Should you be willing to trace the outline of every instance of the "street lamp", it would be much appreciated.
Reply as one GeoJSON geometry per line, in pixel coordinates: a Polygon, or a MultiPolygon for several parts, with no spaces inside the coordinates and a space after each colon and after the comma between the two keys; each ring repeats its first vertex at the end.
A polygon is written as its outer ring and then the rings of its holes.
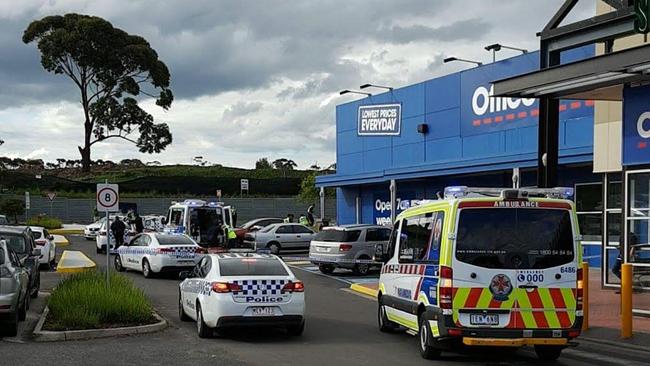
{"type": "Polygon", "coordinates": [[[443,60],[443,63],[446,63],[456,61],[470,63],[475,64],[478,66],[484,65],[482,64],[484,63],[476,61],[454,57],[448,57],[443,60]]]}
{"type": "Polygon", "coordinates": [[[339,92],[339,95],[342,95],[350,93],[357,94],[365,95],[369,97],[373,95],[370,93],[358,91],[346,89],[339,92]]]}
{"type": "Polygon", "coordinates": [[[493,44],[492,44],[485,47],[485,50],[490,51],[492,51],[493,57],[493,62],[497,61],[496,60],[496,52],[501,50],[503,48],[518,51],[523,53],[521,54],[527,54],[528,50],[526,49],[509,46],[504,45],[497,43],[493,44]]]}
{"type": "Polygon", "coordinates": [[[364,89],[370,87],[381,88],[389,90],[389,91],[393,91],[394,87],[384,86],[372,84],[367,83],[360,86],[360,89],[364,89]]]}

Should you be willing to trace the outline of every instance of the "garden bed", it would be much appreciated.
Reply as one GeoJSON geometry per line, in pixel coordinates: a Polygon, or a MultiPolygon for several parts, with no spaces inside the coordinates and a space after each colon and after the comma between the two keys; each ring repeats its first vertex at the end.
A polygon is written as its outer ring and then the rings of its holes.
{"type": "Polygon", "coordinates": [[[53,291],[48,302],[49,313],[43,325],[43,330],[50,331],[62,331],[96,329],[106,329],[139,326],[157,323],[159,320],[153,314],[153,309],[143,291],[134,286],[130,279],[120,274],[112,273],[110,277],[110,284],[107,288],[105,273],[96,271],[85,271],[66,277],[53,291]]]}

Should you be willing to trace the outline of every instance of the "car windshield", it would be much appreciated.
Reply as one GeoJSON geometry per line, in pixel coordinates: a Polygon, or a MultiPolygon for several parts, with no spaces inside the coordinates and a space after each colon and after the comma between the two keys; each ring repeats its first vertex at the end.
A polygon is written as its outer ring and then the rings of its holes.
{"type": "Polygon", "coordinates": [[[196,243],[191,239],[184,235],[161,235],[159,234],[155,236],[160,245],[193,245],[196,243]]]}
{"type": "Polygon", "coordinates": [[[42,233],[37,231],[32,231],[32,236],[34,240],[40,239],[42,237],[42,233]]]}
{"type": "Polygon", "coordinates": [[[286,269],[278,259],[270,258],[229,258],[219,260],[220,275],[225,276],[284,276],[288,275],[286,269]]]}
{"type": "Polygon", "coordinates": [[[359,238],[361,231],[359,230],[323,230],[315,235],[313,241],[332,242],[356,242],[359,238]]]}
{"type": "Polygon", "coordinates": [[[16,254],[20,255],[26,253],[26,245],[24,237],[22,235],[14,234],[0,234],[0,240],[5,240],[9,249],[13,250],[16,254]]]}
{"type": "Polygon", "coordinates": [[[456,257],[459,261],[486,268],[511,269],[538,269],[558,266],[571,262],[574,257],[574,247],[572,226],[569,210],[516,208],[483,208],[479,209],[463,209],[460,213],[456,245],[456,257]]]}
{"type": "Polygon", "coordinates": [[[273,224],[268,226],[267,226],[259,230],[259,232],[263,232],[263,233],[271,231],[271,230],[277,226],[278,225],[273,224]]]}

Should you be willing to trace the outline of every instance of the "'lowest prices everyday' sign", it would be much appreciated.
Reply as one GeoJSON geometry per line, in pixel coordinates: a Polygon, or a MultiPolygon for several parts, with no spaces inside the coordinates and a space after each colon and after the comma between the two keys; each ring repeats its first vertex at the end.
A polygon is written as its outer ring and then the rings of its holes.
{"type": "Polygon", "coordinates": [[[358,115],[358,135],[365,136],[395,136],[400,135],[401,123],[401,104],[386,104],[382,105],[373,105],[359,106],[358,115]]]}

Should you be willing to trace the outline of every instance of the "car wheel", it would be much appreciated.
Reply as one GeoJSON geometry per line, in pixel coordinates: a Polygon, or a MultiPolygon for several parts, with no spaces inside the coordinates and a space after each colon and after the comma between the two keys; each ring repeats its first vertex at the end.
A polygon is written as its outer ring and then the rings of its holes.
{"type": "Polygon", "coordinates": [[[24,298],[23,303],[17,311],[19,321],[23,321],[26,319],[27,313],[29,306],[29,297],[25,295],[25,300],[24,298]]]}
{"type": "Polygon", "coordinates": [[[386,306],[382,304],[381,297],[378,303],[378,326],[380,331],[385,333],[394,332],[398,327],[398,325],[389,320],[386,313],[386,306]]]}
{"type": "Polygon", "coordinates": [[[186,322],[191,320],[187,314],[185,313],[182,302],[182,297],[180,291],[179,294],[179,301],[178,305],[179,313],[179,318],[181,321],[186,322]]]}
{"type": "Polygon", "coordinates": [[[536,345],[534,348],[537,355],[540,360],[547,361],[552,361],[556,360],[560,357],[563,347],[556,346],[552,346],[536,345]]]}
{"type": "Polygon", "coordinates": [[[116,255],[114,259],[114,266],[117,272],[124,272],[125,270],[125,269],[122,264],[121,257],[120,255],[116,255]]]}
{"type": "Polygon", "coordinates": [[[40,289],[40,276],[39,274],[39,278],[37,282],[36,287],[31,294],[31,298],[35,298],[34,299],[38,297],[40,289]]]}
{"type": "Polygon", "coordinates": [[[335,266],[330,264],[319,264],[318,267],[321,273],[326,274],[331,274],[334,272],[335,268],[335,266]]]}
{"type": "Polygon", "coordinates": [[[203,319],[202,311],[199,303],[198,302],[196,306],[197,310],[197,328],[198,336],[201,338],[210,338],[213,334],[212,329],[208,327],[205,323],[203,319]]]}
{"type": "Polygon", "coordinates": [[[429,344],[432,342],[431,337],[431,332],[429,328],[429,322],[421,315],[419,323],[419,334],[420,350],[421,356],[425,359],[431,360],[439,358],[441,354],[441,350],[433,347],[429,344]]]}
{"type": "Polygon", "coordinates": [[[101,254],[103,252],[101,248],[97,247],[96,248],[96,252],[97,254],[101,254]]]}
{"type": "Polygon", "coordinates": [[[153,277],[153,273],[152,271],[149,263],[148,260],[144,259],[143,261],[142,268],[143,275],[145,278],[149,278],[153,277]]]}
{"type": "Polygon", "coordinates": [[[281,247],[279,243],[275,242],[272,242],[267,245],[267,248],[269,248],[272,254],[277,255],[281,254],[280,253],[280,249],[281,247]]]}
{"type": "Polygon", "coordinates": [[[298,325],[287,326],[287,333],[291,336],[297,337],[302,335],[304,331],[305,327],[305,322],[304,320],[298,325]]]}
{"type": "MultiPolygon", "coordinates": [[[[363,276],[367,275],[370,270],[370,263],[356,263],[353,269],[353,272],[357,275],[363,276]]],[[[370,258],[365,257],[361,257],[358,259],[363,260],[367,260],[370,258]]]]}

